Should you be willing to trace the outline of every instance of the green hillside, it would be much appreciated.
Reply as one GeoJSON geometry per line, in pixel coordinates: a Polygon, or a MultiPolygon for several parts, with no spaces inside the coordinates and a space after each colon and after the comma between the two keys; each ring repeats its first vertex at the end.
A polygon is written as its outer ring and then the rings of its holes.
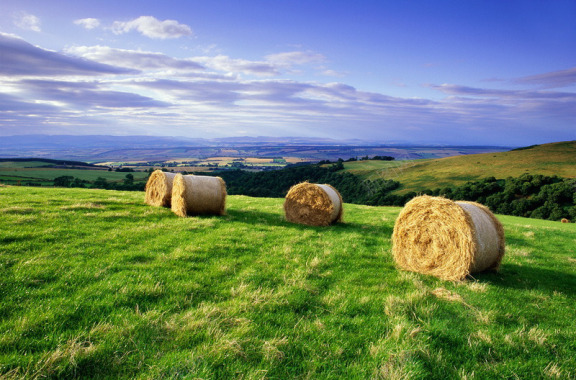
{"type": "Polygon", "coordinates": [[[396,162],[362,161],[345,163],[345,170],[369,179],[384,178],[397,180],[403,185],[399,192],[404,193],[411,191],[418,191],[460,185],[468,181],[477,180],[488,177],[504,178],[509,177],[517,177],[525,173],[572,178],[576,178],[576,141],[569,141],[540,145],[524,149],[505,152],[468,155],[429,160],[401,161],[396,162]]]}
{"type": "Polygon", "coordinates": [[[474,279],[455,283],[397,270],[391,256],[390,236],[399,208],[345,205],[344,223],[329,227],[309,227],[287,223],[283,218],[282,199],[230,196],[226,217],[178,218],[167,209],[149,207],[143,203],[143,193],[79,189],[0,187],[0,378],[109,378],[144,379],[155,378],[257,379],[316,378],[375,379],[518,378],[574,378],[576,374],[576,333],[573,314],[576,307],[576,252],[574,246],[575,224],[499,216],[506,231],[507,249],[500,273],[477,274],[474,279]]]}

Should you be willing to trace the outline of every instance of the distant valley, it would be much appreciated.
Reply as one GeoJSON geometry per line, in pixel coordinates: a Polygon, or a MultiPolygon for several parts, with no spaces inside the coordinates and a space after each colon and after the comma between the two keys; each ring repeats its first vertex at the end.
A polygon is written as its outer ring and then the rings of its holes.
{"type": "MultiPolygon", "coordinates": [[[[212,148],[228,155],[203,158],[188,158],[183,154],[178,159],[131,162],[125,161],[87,163],[71,160],[52,160],[44,158],[0,158],[0,185],[74,187],[142,191],[149,174],[156,169],[197,174],[218,175],[226,182],[228,194],[276,198],[284,197],[289,188],[299,182],[327,183],[338,189],[347,203],[401,206],[417,194],[439,195],[461,200],[477,201],[502,214],[556,220],[563,218],[576,219],[576,209],[574,205],[576,140],[520,148],[508,151],[477,154],[463,154],[466,150],[456,147],[437,149],[430,147],[408,147],[400,148],[418,155],[460,152],[458,156],[427,159],[408,159],[396,160],[391,156],[367,154],[365,150],[392,149],[388,147],[343,146],[282,146],[283,153],[293,155],[269,158],[256,155],[274,148],[264,144],[260,149],[241,147],[212,148]],[[346,153],[351,157],[345,160],[316,160],[318,164],[305,164],[307,159],[294,157],[294,153],[306,150],[310,154],[320,154],[328,151],[346,153]],[[242,153],[254,155],[235,158],[232,154],[242,153]]],[[[484,149],[467,147],[469,152],[484,149]]]]}
{"type": "Polygon", "coordinates": [[[175,137],[131,136],[112,136],[22,135],[20,136],[5,136],[0,139],[0,158],[44,158],[82,161],[94,163],[109,162],[154,161],[166,161],[209,158],[214,157],[251,158],[282,158],[286,159],[295,158],[295,162],[302,161],[315,162],[323,160],[332,160],[379,155],[391,156],[398,160],[447,157],[461,155],[507,151],[512,147],[496,146],[448,146],[412,145],[404,143],[385,143],[356,140],[342,140],[290,137],[283,138],[265,137],[249,137],[206,139],[175,137]]]}

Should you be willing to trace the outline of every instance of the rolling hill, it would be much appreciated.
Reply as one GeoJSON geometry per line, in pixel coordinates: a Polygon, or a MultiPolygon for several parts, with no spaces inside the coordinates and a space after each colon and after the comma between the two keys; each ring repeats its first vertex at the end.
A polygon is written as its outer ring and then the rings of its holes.
{"type": "Polygon", "coordinates": [[[517,177],[525,173],[546,175],[551,176],[555,175],[567,178],[576,178],[576,141],[568,141],[534,146],[505,152],[477,154],[426,160],[396,161],[391,162],[375,161],[345,162],[345,170],[368,179],[384,178],[397,180],[402,183],[402,187],[397,192],[402,193],[460,185],[468,181],[477,180],[488,177],[504,178],[509,177],[517,177]]]}

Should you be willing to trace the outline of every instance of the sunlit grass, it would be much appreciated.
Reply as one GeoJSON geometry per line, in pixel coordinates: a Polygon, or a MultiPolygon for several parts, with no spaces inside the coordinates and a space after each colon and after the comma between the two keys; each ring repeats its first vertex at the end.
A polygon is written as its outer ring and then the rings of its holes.
{"type": "Polygon", "coordinates": [[[149,207],[143,203],[143,193],[91,190],[2,187],[0,193],[0,375],[9,378],[77,377],[150,378],[561,378],[576,377],[576,333],[573,327],[576,290],[576,228],[573,224],[500,216],[506,229],[507,251],[500,274],[481,274],[466,282],[454,283],[396,269],[391,256],[390,236],[399,208],[345,205],[344,223],[329,227],[307,227],[284,222],[281,200],[233,196],[228,198],[228,214],[223,217],[179,218],[167,209],[149,207]]]}
{"type": "Polygon", "coordinates": [[[400,182],[402,186],[396,193],[403,193],[463,185],[469,181],[475,181],[492,176],[502,180],[508,177],[518,177],[525,173],[550,176],[557,175],[561,177],[576,178],[576,165],[574,165],[574,157],[576,153],[576,141],[540,145],[530,149],[505,152],[465,155],[438,159],[415,160],[409,161],[361,161],[345,163],[345,170],[357,175],[365,179],[392,179],[400,182]]]}

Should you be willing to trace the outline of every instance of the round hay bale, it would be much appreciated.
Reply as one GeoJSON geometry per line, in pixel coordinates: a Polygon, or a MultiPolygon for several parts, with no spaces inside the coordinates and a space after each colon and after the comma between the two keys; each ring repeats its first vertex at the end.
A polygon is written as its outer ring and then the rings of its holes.
{"type": "Polygon", "coordinates": [[[570,220],[566,218],[562,218],[561,221],[561,223],[571,223],[571,222],[570,220]]]}
{"type": "Polygon", "coordinates": [[[226,185],[223,179],[219,177],[207,176],[186,175],[178,174],[174,179],[172,191],[172,204],[171,208],[174,213],[182,217],[194,215],[225,215],[226,191],[226,185]]]}
{"type": "Polygon", "coordinates": [[[342,206],[343,202],[340,194],[333,186],[326,184],[315,184],[304,182],[291,187],[286,196],[284,205],[284,209],[286,218],[289,222],[313,226],[327,226],[333,223],[342,221],[343,208],[342,206]]]}
{"type": "Polygon", "coordinates": [[[492,269],[498,270],[505,248],[505,240],[503,226],[488,208],[478,203],[460,201],[456,202],[440,197],[421,196],[413,199],[406,204],[396,220],[392,237],[394,259],[399,267],[407,270],[430,275],[446,280],[462,280],[471,273],[492,269]]]}
{"type": "Polygon", "coordinates": [[[156,206],[171,207],[171,201],[173,181],[176,173],[164,172],[160,170],[156,170],[150,175],[145,188],[145,202],[150,205],[156,206]]]}

